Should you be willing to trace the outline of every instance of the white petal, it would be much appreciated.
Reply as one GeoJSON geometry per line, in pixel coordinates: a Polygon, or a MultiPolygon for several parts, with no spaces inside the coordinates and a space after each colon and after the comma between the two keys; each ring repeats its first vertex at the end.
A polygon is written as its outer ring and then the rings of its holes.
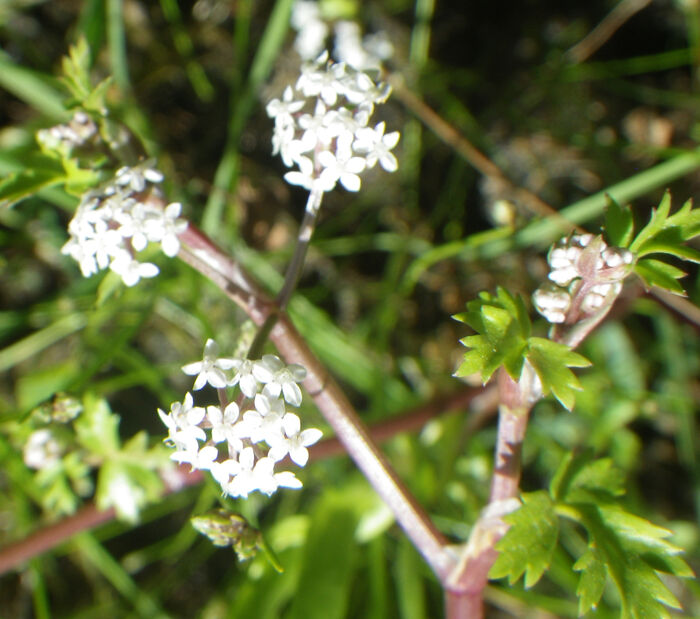
{"type": "Polygon", "coordinates": [[[360,178],[355,174],[344,173],[340,177],[340,181],[343,186],[349,191],[356,192],[360,190],[361,184],[360,178]]]}
{"type": "Polygon", "coordinates": [[[175,257],[178,253],[180,248],[180,244],[179,240],[176,235],[170,234],[162,238],[161,247],[163,252],[166,256],[171,257],[175,257]]]}
{"type": "Polygon", "coordinates": [[[300,172],[296,171],[287,172],[284,176],[284,179],[290,184],[300,186],[307,189],[310,189],[310,183],[311,179],[300,172]]]}
{"type": "Polygon", "coordinates": [[[181,203],[175,202],[168,205],[165,209],[165,213],[168,218],[172,219],[176,219],[180,215],[182,207],[181,203]]]}
{"type": "Polygon", "coordinates": [[[315,428],[309,428],[301,432],[300,436],[302,444],[307,447],[312,445],[316,443],[322,437],[322,433],[319,429],[315,428]]]}
{"type": "Polygon", "coordinates": [[[251,374],[242,375],[239,381],[240,390],[245,396],[249,398],[253,398],[257,393],[258,383],[256,379],[251,374]]]}
{"type": "Polygon", "coordinates": [[[206,379],[209,384],[213,387],[219,389],[225,388],[227,385],[227,381],[226,377],[222,371],[217,368],[211,368],[206,375],[206,379]]]}
{"type": "Polygon", "coordinates": [[[275,480],[279,486],[296,489],[303,487],[302,482],[294,476],[292,472],[285,471],[275,474],[275,480]]]}
{"type": "Polygon", "coordinates": [[[200,373],[204,364],[200,361],[201,362],[195,362],[182,366],[181,370],[188,375],[194,375],[200,373]]]}
{"type": "Polygon", "coordinates": [[[140,277],[146,278],[150,278],[154,277],[159,274],[159,269],[155,264],[149,263],[141,263],[138,268],[138,273],[140,277]]]}
{"type": "Polygon", "coordinates": [[[400,138],[400,133],[397,131],[390,133],[383,136],[382,140],[385,146],[389,149],[393,148],[398,142],[400,138]]]}
{"type": "Polygon", "coordinates": [[[201,373],[196,376],[195,382],[192,388],[195,392],[203,388],[207,383],[207,378],[206,374],[202,373],[201,373]]]}
{"type": "Polygon", "coordinates": [[[290,382],[285,382],[282,387],[282,391],[285,399],[288,403],[296,407],[300,405],[302,401],[302,394],[300,389],[296,383],[290,382]]]}
{"type": "Polygon", "coordinates": [[[289,438],[295,435],[299,432],[301,426],[299,417],[292,413],[288,413],[284,415],[283,422],[283,426],[286,434],[289,438]]]}
{"type": "Polygon", "coordinates": [[[308,451],[305,447],[301,446],[296,446],[291,449],[289,453],[292,460],[294,462],[300,467],[304,467],[308,461],[309,455],[308,451]]]}
{"type": "Polygon", "coordinates": [[[387,152],[380,157],[379,161],[381,166],[388,172],[395,172],[398,168],[398,162],[395,156],[391,153],[387,152]]]}

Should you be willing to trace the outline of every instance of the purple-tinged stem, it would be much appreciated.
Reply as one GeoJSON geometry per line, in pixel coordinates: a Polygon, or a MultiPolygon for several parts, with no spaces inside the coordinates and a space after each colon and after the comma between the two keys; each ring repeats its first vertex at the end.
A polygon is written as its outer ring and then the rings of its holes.
{"type": "MultiPolygon", "coordinates": [[[[308,370],[304,385],[336,435],[358,467],[392,511],[398,523],[442,582],[454,567],[454,559],[446,548],[444,539],[421,506],[417,503],[398,477],[339,387],[310,350],[301,336],[286,316],[281,313],[270,334],[270,338],[286,361],[302,364],[308,370]]],[[[202,233],[190,225],[180,236],[183,247],[179,254],[182,259],[209,279],[242,308],[256,324],[263,325],[270,315],[278,313],[279,309],[253,282],[237,263],[225,254],[202,233]]]]}

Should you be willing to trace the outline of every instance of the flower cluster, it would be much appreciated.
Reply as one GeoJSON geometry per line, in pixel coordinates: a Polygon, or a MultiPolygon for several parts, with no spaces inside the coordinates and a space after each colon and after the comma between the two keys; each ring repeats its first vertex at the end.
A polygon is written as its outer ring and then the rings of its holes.
{"type": "Polygon", "coordinates": [[[218,389],[237,386],[249,405],[245,407],[232,401],[224,406],[195,407],[192,395],[188,392],[182,402],[174,402],[168,414],[159,409],[158,413],[169,431],[166,441],[177,449],[170,457],[177,462],[190,464],[193,469],[208,470],[221,486],[224,494],[236,497],[247,497],[250,492],[258,491],[270,495],[280,487],[300,488],[302,484],[291,471],[275,472],[274,466],[287,456],[301,468],[308,462],[308,448],[322,437],[320,430],[313,428],[302,430],[299,416],[286,410],[286,405],[299,406],[303,397],[298,384],[307,375],[303,367],[295,364],[287,365],[274,355],[266,355],[255,361],[219,357],[218,345],[210,339],[206,342],[203,360],[183,366],[183,373],[196,376],[193,390],[199,390],[208,384],[218,389]]]}
{"type": "Polygon", "coordinates": [[[394,54],[394,49],[386,34],[382,32],[361,36],[360,26],[355,22],[343,20],[336,23],[334,27],[335,33],[334,55],[335,59],[361,71],[374,70],[381,70],[383,61],[388,60],[394,54]]]}
{"type": "Polygon", "coordinates": [[[600,237],[595,238],[589,234],[583,234],[560,240],[550,251],[548,258],[550,270],[548,277],[551,281],[537,289],[533,295],[533,302],[537,311],[552,323],[562,323],[566,321],[573,306],[582,314],[589,315],[601,309],[605,304],[607,299],[613,299],[620,292],[623,280],[629,272],[629,267],[634,261],[634,255],[627,249],[607,246],[600,237]],[[574,304],[574,298],[578,299],[574,304]]]}
{"type": "Polygon", "coordinates": [[[348,191],[358,191],[360,187],[360,173],[378,163],[386,170],[393,173],[399,166],[391,150],[399,141],[399,132],[385,133],[385,123],[381,122],[372,127],[368,125],[376,104],[385,102],[390,93],[390,87],[383,83],[376,84],[367,74],[356,70],[343,63],[328,62],[328,55],[326,51],[314,62],[303,66],[300,76],[294,88],[287,86],[281,99],[273,99],[266,107],[268,115],[275,120],[273,139],[273,154],[279,153],[287,167],[299,166],[285,175],[285,179],[291,184],[302,186],[312,192],[324,192],[332,190],[339,181],[348,191]]]}
{"type": "Polygon", "coordinates": [[[57,151],[65,155],[69,155],[74,149],[84,145],[97,136],[98,130],[97,126],[91,118],[84,111],[77,111],[68,123],[54,126],[47,129],[42,129],[37,132],[37,140],[42,148],[52,151],[57,151]]]}
{"type": "Polygon", "coordinates": [[[159,271],[156,265],[136,260],[135,253],[144,250],[150,242],[159,243],[163,252],[171,258],[178,253],[180,246],[178,235],[186,229],[187,222],[180,218],[181,203],[172,203],[163,208],[149,199],[154,185],[160,183],[164,177],[158,171],[143,165],[136,167],[123,167],[118,170],[113,180],[99,192],[88,192],[83,198],[68,228],[70,238],[61,251],[77,261],[84,276],[88,277],[103,269],[110,269],[119,275],[127,286],[133,286],[142,278],[154,277],[159,271]]]}
{"type": "MultiPolygon", "coordinates": [[[[394,50],[385,33],[380,32],[362,37],[360,26],[355,22],[348,20],[338,20],[333,24],[334,36],[334,58],[358,70],[380,69],[382,61],[386,60],[392,56],[394,50]]],[[[298,32],[293,46],[304,62],[314,60],[326,47],[326,41],[330,33],[329,25],[324,21],[320,4],[314,0],[297,0],[292,7],[291,18],[291,25],[298,32]]]]}
{"type": "Polygon", "coordinates": [[[62,453],[61,445],[51,431],[45,427],[34,431],[29,437],[23,449],[23,458],[26,465],[30,468],[39,470],[49,468],[58,462],[62,453]]]}
{"type": "Polygon", "coordinates": [[[317,57],[325,47],[325,42],[329,32],[328,26],[323,20],[318,2],[311,0],[297,0],[293,5],[290,20],[291,25],[298,33],[294,43],[295,49],[303,60],[311,60],[317,57]]]}

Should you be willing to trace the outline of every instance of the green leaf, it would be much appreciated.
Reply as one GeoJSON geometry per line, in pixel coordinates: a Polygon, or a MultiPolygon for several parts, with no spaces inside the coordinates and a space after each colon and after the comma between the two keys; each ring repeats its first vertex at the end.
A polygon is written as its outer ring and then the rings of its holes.
{"type": "Polygon", "coordinates": [[[63,75],[61,80],[74,99],[73,103],[77,103],[81,102],[89,96],[92,89],[90,80],[89,71],[91,60],[89,47],[86,38],[81,36],[76,43],[69,48],[68,55],[62,59],[62,69],[63,75]]]}
{"type": "Polygon", "coordinates": [[[578,609],[579,615],[583,615],[590,610],[596,608],[604,589],[607,577],[607,571],[604,559],[599,551],[594,547],[590,547],[576,562],[573,566],[573,570],[581,572],[576,592],[579,599],[579,605],[578,609]]]}
{"type": "Polygon", "coordinates": [[[614,465],[612,459],[608,458],[592,460],[590,453],[576,455],[569,453],[562,461],[550,484],[550,493],[554,499],[569,502],[587,502],[610,501],[624,493],[624,477],[622,471],[614,465]]]}
{"type": "Polygon", "coordinates": [[[634,224],[631,210],[629,206],[621,207],[610,195],[606,195],[607,207],[605,214],[605,231],[607,239],[610,245],[621,247],[627,247],[632,240],[634,224]]]}
{"type": "Polygon", "coordinates": [[[63,119],[68,115],[62,102],[63,94],[57,86],[55,79],[42,73],[27,68],[15,63],[10,55],[0,49],[0,88],[11,93],[43,114],[53,119],[63,119]]]}
{"type": "Polygon", "coordinates": [[[679,295],[685,294],[681,285],[676,281],[686,274],[681,270],[658,260],[650,259],[640,260],[640,258],[653,254],[667,254],[683,260],[700,263],[700,251],[685,245],[686,241],[700,234],[700,210],[692,208],[692,204],[689,200],[674,215],[669,215],[671,204],[670,193],[666,192],[658,208],[653,211],[650,221],[639,233],[628,248],[636,255],[635,271],[641,276],[647,286],[657,286],[679,295]]]}
{"type": "Polygon", "coordinates": [[[497,578],[508,577],[509,584],[513,584],[525,573],[524,585],[528,588],[536,584],[550,564],[557,541],[559,528],[553,502],[547,492],[540,491],[532,493],[522,493],[523,504],[520,509],[504,517],[504,521],[512,525],[504,537],[495,545],[500,554],[489,572],[489,578],[497,578]]]}
{"type": "Polygon", "coordinates": [[[599,598],[602,565],[618,591],[622,605],[622,617],[632,619],[669,617],[666,607],[679,608],[679,602],[657,575],[657,571],[667,571],[679,577],[692,577],[692,571],[678,555],[680,550],[665,539],[670,532],[643,519],[628,513],[616,505],[601,506],[593,503],[573,503],[563,513],[577,513],[577,520],[587,529],[589,536],[589,549],[573,567],[583,572],[579,581],[579,590],[582,596],[580,607],[586,610],[594,606],[599,598]]]}
{"type": "MultiPolygon", "coordinates": [[[[650,557],[657,554],[671,556],[679,555],[683,550],[666,540],[673,534],[668,529],[658,526],[640,517],[625,511],[618,505],[599,506],[600,512],[607,525],[614,529],[622,544],[628,552],[637,553],[641,556],[649,555],[650,557]]],[[[681,577],[691,577],[693,573],[684,561],[681,565],[673,566],[680,571],[671,573],[681,577]]]]}
{"type": "Polygon", "coordinates": [[[682,239],[687,240],[700,234],[700,209],[693,209],[693,202],[691,198],[675,213],[667,218],[667,226],[671,226],[680,228],[682,232],[682,239]]]}
{"type": "Polygon", "coordinates": [[[641,246],[648,240],[652,238],[662,230],[666,224],[667,218],[670,212],[671,200],[670,192],[666,191],[662,200],[657,209],[653,209],[651,218],[649,222],[637,235],[629,247],[630,251],[636,254],[641,246]]]}
{"type": "Polygon", "coordinates": [[[0,208],[11,206],[22,200],[35,194],[40,190],[49,187],[61,184],[65,179],[65,173],[59,169],[55,170],[49,169],[28,169],[17,173],[13,173],[0,181],[0,208]]]}
{"type": "MultiPolygon", "coordinates": [[[[700,261],[698,259],[700,253],[688,247],[685,243],[688,239],[687,231],[684,226],[668,225],[654,236],[640,245],[636,253],[638,258],[647,255],[655,253],[665,253],[696,262],[700,261]]],[[[670,217],[667,222],[671,220],[670,217]]]]}
{"type": "Polygon", "coordinates": [[[100,179],[99,173],[91,169],[81,168],[77,160],[73,159],[64,159],[63,163],[66,176],[65,180],[67,192],[77,196],[82,196],[86,191],[99,183],[100,179]]]}
{"type": "Polygon", "coordinates": [[[553,393],[563,406],[569,410],[573,408],[575,400],[575,392],[582,389],[577,377],[569,368],[574,367],[585,367],[592,364],[586,358],[562,344],[543,338],[533,337],[528,340],[528,349],[527,358],[537,374],[542,384],[543,394],[553,393]]]}
{"type": "Polygon", "coordinates": [[[118,431],[120,418],[112,413],[106,400],[91,394],[86,394],[84,401],[84,409],[82,414],[74,423],[75,428],[79,442],[90,452],[104,457],[112,455],[119,450],[120,442],[118,431]]]}
{"type": "Polygon", "coordinates": [[[456,316],[455,319],[465,322],[479,334],[461,339],[462,344],[472,349],[465,354],[464,362],[458,370],[456,375],[463,376],[475,373],[481,373],[481,379],[485,384],[499,367],[504,366],[514,380],[519,380],[524,360],[524,355],[531,326],[524,304],[521,299],[511,296],[505,289],[499,288],[495,296],[485,292],[481,293],[479,299],[467,303],[467,312],[456,316]]]}
{"type": "Polygon", "coordinates": [[[347,616],[347,611],[356,553],[356,544],[353,538],[358,519],[353,507],[342,494],[333,492],[325,495],[315,508],[310,527],[314,534],[308,538],[304,553],[303,565],[295,598],[288,616],[292,619],[340,619],[347,616]]]}
{"type": "Polygon", "coordinates": [[[75,513],[78,506],[78,500],[72,488],[62,465],[60,463],[54,466],[40,470],[35,477],[35,481],[42,489],[41,501],[43,506],[48,512],[60,515],[69,515],[75,513]]]}
{"type": "Polygon", "coordinates": [[[676,267],[655,259],[646,258],[637,262],[635,266],[635,271],[644,281],[646,287],[656,286],[682,296],[686,296],[683,287],[676,281],[687,274],[676,267]]]}

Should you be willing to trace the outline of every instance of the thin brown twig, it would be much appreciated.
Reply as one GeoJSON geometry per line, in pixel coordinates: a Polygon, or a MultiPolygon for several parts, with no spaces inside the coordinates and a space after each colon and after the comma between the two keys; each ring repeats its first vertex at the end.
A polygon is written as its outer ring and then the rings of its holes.
{"type": "Polygon", "coordinates": [[[696,328],[700,328],[700,309],[686,298],[679,296],[658,288],[652,288],[648,294],[655,297],[658,301],[678,315],[687,322],[696,328]]]}
{"type": "Polygon", "coordinates": [[[621,0],[603,19],[603,20],[580,41],[566,52],[567,58],[574,64],[583,62],[591,56],[610,39],[619,28],[634,15],[650,4],[652,0],[621,0]]]}
{"type": "Polygon", "coordinates": [[[562,222],[564,229],[578,229],[575,224],[565,219],[562,215],[533,192],[525,188],[517,186],[510,180],[500,167],[479,150],[463,135],[453,126],[446,121],[429,106],[406,87],[401,76],[393,75],[388,78],[395,95],[418,119],[446,144],[452,148],[478,171],[485,176],[496,179],[507,187],[514,193],[524,206],[537,215],[556,218],[562,222]]]}
{"type": "MultiPolygon", "coordinates": [[[[99,510],[94,503],[88,503],[75,514],[32,533],[25,538],[3,547],[0,551],[0,575],[5,573],[19,566],[33,557],[40,555],[54,548],[79,533],[89,530],[113,520],[115,516],[115,509],[99,510]]],[[[177,467],[175,476],[170,476],[166,484],[166,493],[177,491],[200,482],[202,478],[201,472],[197,471],[191,473],[184,467],[177,467]]]]}

